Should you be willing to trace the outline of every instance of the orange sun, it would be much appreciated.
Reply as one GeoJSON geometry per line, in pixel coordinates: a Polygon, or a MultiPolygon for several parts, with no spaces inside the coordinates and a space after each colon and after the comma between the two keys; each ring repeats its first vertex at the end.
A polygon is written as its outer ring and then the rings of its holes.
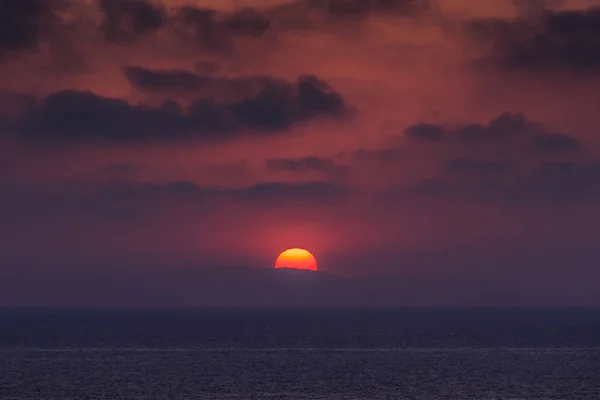
{"type": "Polygon", "coordinates": [[[294,248],[293,249],[289,249],[281,253],[276,260],[275,264],[275,268],[289,268],[293,269],[317,271],[318,268],[316,259],[310,252],[304,249],[294,248]]]}

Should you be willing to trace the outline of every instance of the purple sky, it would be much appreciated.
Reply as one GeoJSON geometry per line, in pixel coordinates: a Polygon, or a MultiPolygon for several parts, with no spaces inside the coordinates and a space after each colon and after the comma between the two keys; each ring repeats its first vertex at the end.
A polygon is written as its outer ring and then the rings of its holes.
{"type": "Polygon", "coordinates": [[[0,305],[386,305],[600,305],[600,112],[600,0],[500,0],[475,2],[463,0],[282,0],[237,2],[156,0],[0,0],[0,305]],[[324,276],[312,280],[269,272],[279,252],[294,246],[314,252],[324,276]]]}

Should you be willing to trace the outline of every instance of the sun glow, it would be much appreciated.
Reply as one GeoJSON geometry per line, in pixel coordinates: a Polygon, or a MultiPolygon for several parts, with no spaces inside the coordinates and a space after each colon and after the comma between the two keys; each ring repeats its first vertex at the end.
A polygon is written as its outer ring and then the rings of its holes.
{"type": "Polygon", "coordinates": [[[275,268],[289,268],[293,269],[317,271],[318,267],[316,259],[310,252],[304,249],[295,248],[289,249],[281,253],[275,262],[275,268]]]}

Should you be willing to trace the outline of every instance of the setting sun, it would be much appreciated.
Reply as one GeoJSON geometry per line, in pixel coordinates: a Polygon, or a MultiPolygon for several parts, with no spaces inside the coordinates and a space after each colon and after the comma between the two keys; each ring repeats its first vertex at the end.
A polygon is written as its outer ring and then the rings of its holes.
{"type": "Polygon", "coordinates": [[[275,264],[275,268],[289,268],[293,269],[317,271],[318,268],[316,258],[308,251],[304,249],[294,248],[293,249],[289,249],[281,253],[276,260],[275,264]]]}

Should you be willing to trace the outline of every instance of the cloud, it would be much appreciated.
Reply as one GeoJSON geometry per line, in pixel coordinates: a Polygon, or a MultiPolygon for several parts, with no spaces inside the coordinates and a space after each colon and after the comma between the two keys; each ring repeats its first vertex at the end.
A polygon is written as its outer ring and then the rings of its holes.
{"type": "MultiPolygon", "coordinates": [[[[340,95],[328,86],[325,82],[314,76],[302,76],[294,83],[271,81],[255,96],[223,104],[209,97],[196,99],[186,109],[175,101],[169,100],[157,107],[144,105],[132,105],[124,100],[99,96],[90,92],[64,91],[49,95],[42,103],[32,109],[16,123],[16,128],[26,140],[51,143],[72,142],[91,139],[119,142],[132,142],[150,140],[175,140],[199,138],[226,140],[254,132],[284,132],[294,124],[323,116],[338,118],[349,116],[351,111],[340,95]]],[[[180,82],[167,79],[167,84],[178,86],[180,82]]]]}
{"type": "Polygon", "coordinates": [[[499,161],[481,160],[470,158],[458,158],[456,159],[449,160],[441,164],[441,169],[446,172],[462,175],[500,175],[500,176],[512,171],[511,163],[499,161]]]}
{"type": "MultiPolygon", "coordinates": [[[[179,97],[202,96],[210,97],[220,102],[257,96],[263,90],[274,87],[288,88],[291,93],[299,90],[293,87],[294,83],[272,77],[258,75],[222,76],[203,73],[196,73],[183,69],[154,70],[137,66],[129,66],[124,69],[124,75],[132,86],[141,92],[159,95],[173,95],[179,97]]],[[[320,89],[331,92],[332,88],[326,85],[320,89]]],[[[308,77],[302,77],[305,81],[308,77]]],[[[207,67],[202,64],[202,68],[207,67]]]]}
{"type": "Polygon", "coordinates": [[[204,132],[218,132],[223,129],[219,114],[219,109],[214,106],[214,115],[209,117],[211,104],[205,104],[203,109],[190,116],[185,116],[178,104],[171,102],[164,103],[161,107],[131,105],[124,100],[99,96],[90,92],[70,91],[63,91],[50,95],[39,105],[20,120],[17,125],[25,138],[29,140],[52,143],[69,142],[90,139],[100,139],[124,142],[155,138],[176,139],[188,136],[195,124],[204,132]]]}
{"type": "Polygon", "coordinates": [[[482,151],[494,152],[503,151],[505,155],[519,156],[532,149],[541,154],[565,154],[580,151],[582,146],[578,139],[566,134],[550,132],[547,127],[531,121],[523,113],[512,113],[506,112],[494,118],[488,124],[474,123],[449,126],[422,124],[409,126],[405,131],[405,135],[418,140],[453,143],[452,151],[463,152],[473,152],[475,148],[480,155],[482,151]]]}
{"type": "Polygon", "coordinates": [[[273,43],[287,33],[308,29],[314,31],[330,30],[335,22],[365,21],[373,17],[417,16],[431,8],[430,0],[329,0],[325,1],[299,0],[263,7],[246,7],[228,11],[218,6],[175,5],[166,0],[91,0],[84,2],[69,0],[25,0],[18,2],[11,0],[0,0],[0,57],[6,53],[35,48],[40,41],[52,39],[53,46],[62,49],[81,46],[80,53],[85,53],[87,48],[99,46],[99,37],[110,45],[132,44],[155,33],[154,41],[172,42],[174,47],[191,47],[198,46],[205,50],[218,53],[231,52],[244,47],[251,41],[269,41],[273,43]]]}
{"type": "Polygon", "coordinates": [[[547,9],[539,15],[507,19],[487,19],[470,21],[465,24],[466,33],[477,42],[488,46],[490,53],[478,60],[479,65],[485,68],[492,66],[507,69],[540,70],[557,68],[578,71],[596,71],[600,66],[600,8],[594,7],[581,10],[553,10],[547,9]]]}
{"type": "Polygon", "coordinates": [[[443,136],[444,132],[443,127],[435,125],[425,124],[419,124],[408,127],[405,131],[405,135],[411,138],[427,141],[433,142],[441,140],[443,136]]]}
{"type": "Polygon", "coordinates": [[[554,153],[563,153],[576,152],[582,149],[580,141],[573,137],[563,134],[541,133],[534,140],[535,148],[543,152],[554,153]]]}
{"type": "Polygon", "coordinates": [[[1,204],[0,216],[6,223],[39,218],[56,218],[68,215],[86,215],[94,218],[113,219],[145,218],[167,206],[171,207],[192,206],[188,212],[197,213],[209,213],[232,204],[239,204],[256,209],[272,209],[276,207],[282,207],[315,204],[326,205],[339,204],[350,197],[348,190],[329,182],[317,181],[291,183],[277,182],[264,182],[245,187],[235,188],[221,188],[202,186],[186,180],[168,182],[159,184],[139,181],[111,180],[104,183],[81,183],[65,185],[57,190],[49,191],[28,187],[22,185],[0,186],[1,204]]]}
{"type": "Polygon", "coordinates": [[[299,183],[292,184],[275,182],[276,183],[264,183],[258,184],[250,188],[231,192],[235,197],[239,196],[243,199],[255,201],[260,201],[260,204],[283,205],[287,203],[294,202],[331,203],[337,203],[346,198],[347,194],[346,190],[332,183],[316,181],[315,182],[299,183]]]}
{"type": "Polygon", "coordinates": [[[366,18],[375,15],[415,15],[431,9],[432,1],[428,0],[329,0],[323,1],[299,0],[299,3],[306,3],[310,8],[323,11],[332,17],[339,18],[366,18]]]}
{"type": "Polygon", "coordinates": [[[366,163],[374,165],[378,165],[383,167],[391,165],[395,167],[397,162],[407,155],[401,150],[397,148],[382,148],[384,149],[370,150],[360,149],[352,153],[354,160],[360,163],[366,163]]]}
{"type": "Polygon", "coordinates": [[[404,132],[405,136],[420,141],[426,142],[459,141],[465,144],[490,143],[499,143],[518,140],[529,135],[533,132],[543,131],[544,128],[532,122],[522,113],[515,113],[505,112],[494,118],[488,124],[474,123],[470,123],[451,126],[438,125],[423,123],[408,126],[404,132]]]}
{"type": "Polygon", "coordinates": [[[44,35],[52,31],[59,20],[57,12],[69,5],[66,0],[46,1],[48,0],[0,0],[0,60],[7,52],[35,48],[44,35]]]}
{"type": "Polygon", "coordinates": [[[392,182],[395,187],[383,196],[398,201],[410,200],[416,202],[426,199],[436,204],[440,201],[474,201],[481,205],[487,204],[506,205],[531,201],[545,204],[559,202],[584,202],[600,198],[600,181],[597,166],[589,160],[593,149],[586,149],[578,138],[562,133],[554,133],[546,125],[530,120],[525,114],[505,112],[486,123],[466,123],[454,125],[429,125],[419,124],[407,127],[406,132],[411,132],[416,140],[392,142],[393,146],[371,151],[356,154],[355,162],[367,162],[385,182],[392,182]],[[411,174],[401,173],[402,166],[414,170],[417,165],[419,170],[411,174]],[[435,146],[421,146],[419,141],[433,141],[439,144],[435,146]]]}
{"type": "Polygon", "coordinates": [[[36,101],[35,97],[29,95],[0,91],[0,125],[3,123],[8,123],[8,120],[22,114],[35,105],[36,101]]]}
{"type": "Polygon", "coordinates": [[[139,168],[135,166],[130,164],[116,163],[112,163],[106,165],[99,169],[96,173],[99,177],[113,179],[130,179],[136,175],[139,171],[139,168]]]}
{"type": "Polygon", "coordinates": [[[335,92],[323,81],[313,76],[300,77],[295,86],[271,84],[265,87],[256,97],[238,102],[230,106],[231,112],[237,120],[244,122],[247,127],[268,130],[280,130],[288,128],[293,122],[311,119],[323,115],[341,117],[348,114],[350,110],[345,104],[340,94],[335,92]]]}
{"type": "Polygon", "coordinates": [[[570,200],[597,201],[600,196],[600,162],[555,162],[544,162],[530,184],[531,189],[540,196],[544,198],[558,200],[570,200]]]}
{"type": "Polygon", "coordinates": [[[349,111],[346,106],[340,94],[332,90],[327,83],[313,75],[299,78],[297,86],[298,92],[298,102],[300,106],[301,112],[306,117],[314,117],[322,113],[331,115],[340,116],[349,111]]]}
{"type": "Polygon", "coordinates": [[[205,87],[210,83],[212,77],[208,76],[199,75],[189,71],[181,69],[171,70],[152,70],[140,67],[126,67],[124,71],[126,77],[133,86],[138,89],[151,92],[176,91],[189,91],[193,92],[205,87]]]}
{"type": "Polygon", "coordinates": [[[170,36],[170,40],[192,39],[191,43],[201,44],[205,49],[220,50],[232,49],[236,38],[260,38],[271,28],[271,19],[259,10],[252,8],[246,8],[230,12],[209,8],[202,8],[190,5],[175,8],[167,1],[139,0],[92,0],[88,2],[80,2],[69,0],[25,0],[21,1],[0,0],[0,56],[9,51],[18,51],[36,47],[40,40],[46,39],[56,31],[62,30],[71,32],[61,39],[74,41],[84,37],[95,37],[98,32],[104,40],[110,43],[131,44],[145,35],[164,31],[170,36]],[[100,21],[96,22],[95,13],[100,13],[100,21]]]}
{"type": "Polygon", "coordinates": [[[525,115],[521,113],[512,113],[506,112],[491,120],[487,125],[475,124],[467,124],[460,127],[456,131],[459,139],[468,142],[475,143],[489,141],[496,141],[513,140],[537,129],[537,126],[527,119],[525,115]]]}
{"type": "Polygon", "coordinates": [[[104,32],[105,36],[108,41],[115,41],[130,40],[141,34],[154,32],[160,29],[165,23],[167,18],[165,9],[161,6],[146,0],[99,0],[99,6],[104,16],[100,29],[104,32]]]}
{"type": "Polygon", "coordinates": [[[538,16],[543,13],[551,9],[555,9],[559,7],[564,5],[565,0],[513,0],[512,2],[517,9],[520,14],[524,16],[538,16]]]}
{"type": "Polygon", "coordinates": [[[271,26],[271,20],[267,16],[255,9],[247,8],[228,13],[218,11],[213,9],[190,6],[184,6],[177,10],[170,20],[171,25],[178,34],[190,39],[208,49],[217,50],[232,49],[235,38],[259,38],[265,35],[271,26]]]}
{"type": "Polygon", "coordinates": [[[335,163],[331,159],[312,156],[308,157],[293,159],[269,159],[266,161],[266,165],[269,170],[276,172],[293,172],[297,173],[316,172],[324,172],[329,171],[335,167],[335,163]]]}
{"type": "Polygon", "coordinates": [[[492,205],[496,206],[555,205],[565,206],[569,205],[596,204],[600,198],[600,162],[562,162],[556,161],[540,163],[528,172],[507,163],[486,161],[461,160],[444,163],[441,167],[444,172],[450,172],[463,179],[446,179],[442,176],[424,179],[405,185],[400,185],[386,191],[383,197],[389,201],[395,202],[407,200],[425,202],[431,206],[442,201],[467,202],[479,206],[492,205]],[[524,172],[509,179],[502,179],[512,172],[524,172]],[[467,179],[475,176],[483,179],[467,179]]]}
{"type": "Polygon", "coordinates": [[[224,29],[229,33],[234,35],[256,37],[262,36],[269,28],[271,24],[270,19],[255,9],[247,8],[232,13],[223,23],[224,29]]]}
{"type": "Polygon", "coordinates": [[[331,29],[330,24],[337,22],[362,22],[374,17],[416,17],[431,9],[432,0],[327,0],[323,1],[305,0],[296,0],[259,9],[247,7],[230,12],[187,5],[176,10],[169,21],[173,29],[181,36],[189,39],[207,49],[219,51],[235,49],[237,39],[263,39],[280,36],[284,33],[305,30],[314,30],[331,29]]]}
{"type": "MultiPolygon", "coordinates": [[[[583,151],[583,146],[577,138],[566,134],[552,132],[549,127],[530,119],[523,113],[504,112],[485,123],[430,124],[422,123],[407,126],[403,135],[386,140],[379,149],[364,149],[352,152],[349,158],[349,170],[355,175],[364,174],[362,180],[372,184],[413,185],[426,189],[425,192],[451,187],[453,192],[459,191],[455,185],[459,184],[472,185],[474,180],[502,181],[508,178],[519,179],[534,167],[546,161],[571,159],[583,151]],[[434,146],[426,145],[435,142],[434,146]]],[[[414,188],[407,191],[412,193],[414,188]]]]}

